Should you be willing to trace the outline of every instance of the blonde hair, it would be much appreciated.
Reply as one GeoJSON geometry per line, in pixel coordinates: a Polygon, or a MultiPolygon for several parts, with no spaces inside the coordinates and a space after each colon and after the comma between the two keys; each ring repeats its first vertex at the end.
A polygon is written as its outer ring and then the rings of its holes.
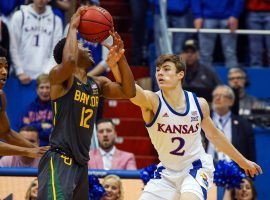
{"type": "Polygon", "coordinates": [[[123,200],[124,193],[123,190],[123,185],[121,180],[119,176],[115,175],[106,175],[108,176],[104,177],[102,184],[104,187],[104,183],[109,179],[113,179],[118,182],[119,188],[119,192],[120,192],[119,196],[117,200],[123,200]]]}
{"type": "Polygon", "coordinates": [[[49,75],[47,74],[41,74],[37,77],[36,81],[37,83],[37,87],[42,83],[47,82],[45,83],[49,82],[49,75]]]}
{"type": "Polygon", "coordinates": [[[26,200],[31,200],[31,190],[34,185],[34,184],[37,180],[37,178],[35,178],[30,184],[26,192],[25,199],[26,200]]]}

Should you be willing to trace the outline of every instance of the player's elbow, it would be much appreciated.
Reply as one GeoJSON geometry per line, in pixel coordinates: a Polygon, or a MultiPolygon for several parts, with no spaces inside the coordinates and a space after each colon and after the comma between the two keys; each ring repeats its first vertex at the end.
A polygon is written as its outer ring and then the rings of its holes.
{"type": "Polygon", "coordinates": [[[126,95],[127,99],[130,99],[135,97],[136,96],[136,92],[135,89],[133,90],[127,91],[125,95],[126,95]]]}

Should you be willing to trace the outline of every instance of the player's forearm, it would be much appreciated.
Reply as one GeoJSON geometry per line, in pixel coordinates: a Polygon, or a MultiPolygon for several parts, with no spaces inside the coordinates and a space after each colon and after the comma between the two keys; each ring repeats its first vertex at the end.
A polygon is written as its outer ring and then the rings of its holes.
{"type": "Polygon", "coordinates": [[[121,84],[123,92],[128,98],[131,98],[135,96],[136,94],[135,83],[133,75],[131,70],[124,55],[123,55],[121,59],[119,60],[118,64],[121,80],[122,84],[121,84]]]}
{"type": "Polygon", "coordinates": [[[224,135],[223,133],[219,132],[213,137],[214,138],[209,139],[215,146],[218,150],[223,152],[227,155],[233,160],[240,165],[240,163],[244,162],[245,160],[244,156],[232,145],[224,135]]]}
{"type": "Polygon", "coordinates": [[[8,143],[12,145],[15,145],[21,147],[27,147],[31,148],[36,147],[36,146],[27,140],[21,135],[12,130],[8,132],[5,136],[4,140],[8,143]]]}
{"type": "Polygon", "coordinates": [[[9,144],[2,142],[0,142],[0,154],[1,156],[6,155],[4,156],[14,155],[23,156],[27,156],[28,154],[27,148],[17,146],[9,144]]]}
{"type": "Polygon", "coordinates": [[[63,50],[62,63],[66,70],[70,70],[71,72],[69,73],[72,73],[76,64],[77,59],[78,51],[77,33],[77,29],[71,25],[70,26],[69,31],[66,40],[65,45],[63,50]]]}
{"type": "Polygon", "coordinates": [[[111,69],[113,75],[116,81],[116,82],[121,83],[122,83],[122,80],[120,71],[118,65],[112,68],[111,69]]]}

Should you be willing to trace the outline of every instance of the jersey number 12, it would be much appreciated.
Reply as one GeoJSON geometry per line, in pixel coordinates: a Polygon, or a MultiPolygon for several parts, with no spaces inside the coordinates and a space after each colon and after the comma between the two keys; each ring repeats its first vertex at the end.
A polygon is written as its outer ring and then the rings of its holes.
{"type": "Polygon", "coordinates": [[[93,110],[91,109],[86,109],[84,106],[82,109],[81,115],[80,126],[85,128],[89,128],[90,126],[90,124],[88,123],[93,114],[93,110]]]}

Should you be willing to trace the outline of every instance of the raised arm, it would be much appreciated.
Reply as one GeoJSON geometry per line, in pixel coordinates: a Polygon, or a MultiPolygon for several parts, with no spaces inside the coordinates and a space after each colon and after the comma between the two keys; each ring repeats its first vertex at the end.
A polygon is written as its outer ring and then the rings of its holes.
{"type": "Polygon", "coordinates": [[[76,65],[78,52],[77,31],[78,26],[79,26],[81,14],[86,11],[88,7],[80,7],[77,11],[72,17],[70,23],[69,29],[63,51],[62,59],[62,63],[55,66],[50,72],[50,81],[51,85],[57,85],[61,84],[65,81],[71,81],[72,75],[75,69],[76,65]]]}
{"type": "Polygon", "coordinates": [[[115,32],[111,32],[111,34],[114,40],[114,42],[112,46],[106,45],[108,44],[102,44],[105,45],[109,49],[109,53],[107,58],[106,61],[116,77],[115,77],[118,82],[113,82],[108,79],[103,78],[99,78],[101,85],[103,96],[107,98],[127,99],[131,98],[135,96],[135,83],[133,75],[130,68],[124,55],[125,50],[123,48],[123,43],[119,35],[115,32]]]}
{"type": "Polygon", "coordinates": [[[251,175],[249,176],[254,177],[254,175],[259,175],[257,174],[262,173],[262,168],[261,170],[260,166],[253,162],[248,160],[230,143],[225,136],[225,134],[220,131],[214,124],[211,118],[210,117],[210,113],[208,104],[205,99],[201,98],[199,98],[199,103],[203,113],[202,128],[204,131],[206,136],[209,140],[211,142],[215,145],[218,150],[223,152],[227,155],[239,165],[245,171],[246,175],[251,175]]]}

